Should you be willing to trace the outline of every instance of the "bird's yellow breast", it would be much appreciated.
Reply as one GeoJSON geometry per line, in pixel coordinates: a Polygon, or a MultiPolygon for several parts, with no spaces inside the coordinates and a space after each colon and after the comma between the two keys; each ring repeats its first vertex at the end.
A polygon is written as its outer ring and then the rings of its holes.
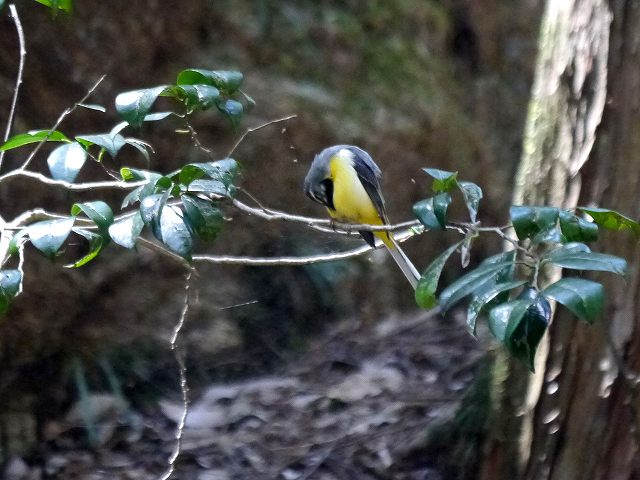
{"type": "Polygon", "coordinates": [[[352,159],[340,154],[340,152],[331,159],[329,164],[331,177],[333,184],[333,204],[336,210],[328,209],[331,216],[337,220],[347,222],[363,224],[380,225],[383,221],[380,216],[367,192],[363,186],[353,166],[352,159]]]}

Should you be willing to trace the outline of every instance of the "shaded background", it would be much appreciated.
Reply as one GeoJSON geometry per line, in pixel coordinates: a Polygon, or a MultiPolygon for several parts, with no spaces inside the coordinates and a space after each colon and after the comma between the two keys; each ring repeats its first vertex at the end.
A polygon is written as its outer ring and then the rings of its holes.
{"type": "MultiPolygon", "coordinates": [[[[78,1],[72,17],[56,16],[34,2],[17,2],[27,39],[27,64],[13,132],[50,127],[64,109],[78,100],[102,73],[108,76],[90,101],[108,106],[107,114],[79,110],[66,119],[61,129],[71,134],[106,132],[117,122],[112,100],[121,91],[173,82],[178,71],[185,68],[238,69],[246,75],[244,88],[258,103],[236,131],[215,111],[197,115],[194,124],[202,141],[222,158],[245,128],[295,113],[296,119],[261,130],[247,137],[234,154],[244,167],[242,185],[266,206],[298,214],[321,215],[322,211],[303,196],[300,186],[313,155],[328,145],[353,142],[370,152],[383,171],[383,185],[391,221],[409,220],[412,203],[428,195],[428,179],[419,169],[426,166],[459,171],[460,178],[478,183],[486,191],[479,218],[488,226],[505,223],[533,70],[540,5],[535,0],[497,1],[239,1],[127,2],[78,1]]],[[[78,363],[93,390],[109,390],[109,377],[102,366],[106,362],[128,398],[140,403],[176,392],[176,366],[167,341],[182,304],[182,269],[146,250],[132,252],[113,246],[96,261],[79,270],[65,270],[28,250],[24,293],[0,324],[0,403],[12,420],[5,423],[4,437],[12,437],[18,452],[34,447],[49,421],[67,411],[78,397],[78,363]],[[15,428],[25,432],[23,442],[9,434],[15,428]]],[[[367,258],[300,268],[264,268],[203,266],[195,283],[199,298],[184,332],[193,387],[270,372],[305,350],[313,337],[331,332],[337,321],[374,322],[390,315],[414,315],[413,294],[388,258],[379,251],[367,258]]],[[[286,224],[266,223],[229,210],[230,223],[213,245],[200,245],[199,252],[268,256],[319,253],[357,245],[359,240],[344,240],[286,224]]],[[[63,213],[76,201],[103,198],[116,210],[121,202],[121,194],[95,192],[77,195],[21,180],[0,188],[0,207],[6,219],[38,205],[63,213]]],[[[205,161],[186,136],[175,135],[170,121],[147,126],[135,135],[155,146],[152,168],[167,172],[189,161],[205,161]]],[[[14,86],[18,56],[15,30],[5,8],[0,22],[0,112],[7,112],[14,86]]],[[[420,270],[455,237],[432,234],[413,239],[405,248],[420,270]]],[[[472,262],[500,247],[496,238],[477,243],[472,262]]],[[[113,165],[145,167],[139,155],[125,151],[113,165]]],[[[25,152],[9,153],[6,168],[19,163],[25,152]]],[[[452,263],[443,280],[453,278],[460,268],[452,263]]],[[[80,181],[100,172],[87,167],[80,181]]],[[[44,172],[46,153],[35,164],[44,172]]]]}

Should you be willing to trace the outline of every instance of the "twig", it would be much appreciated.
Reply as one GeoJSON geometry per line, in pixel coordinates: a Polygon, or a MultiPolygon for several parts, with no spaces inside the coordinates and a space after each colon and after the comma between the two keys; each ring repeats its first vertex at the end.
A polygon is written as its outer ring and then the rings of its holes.
{"type": "MultiPolygon", "coordinates": [[[[2,143],[4,143],[8,140],[12,128],[15,115],[18,97],[20,88],[23,82],[24,62],[25,64],[26,52],[24,34],[21,22],[15,4],[10,4],[9,7],[11,17],[15,25],[18,37],[20,56],[18,71],[15,87],[14,88],[13,97],[7,121],[7,125],[2,143]]],[[[5,151],[0,151],[0,170],[1,170],[4,157],[5,151]]]]}
{"type": "Polygon", "coordinates": [[[345,251],[332,253],[298,257],[294,256],[290,257],[261,257],[202,255],[193,255],[193,262],[235,265],[262,266],[287,266],[308,265],[317,263],[341,260],[358,256],[373,250],[373,248],[366,244],[357,248],[345,251]]]}
{"type": "Polygon", "coordinates": [[[36,145],[34,149],[19,169],[20,170],[25,170],[36,155],[53,132],[58,129],[58,128],[65,118],[73,112],[78,106],[86,101],[98,87],[106,77],[106,75],[102,75],[93,85],[82,98],[71,107],[67,107],[58,118],[46,137],[36,145]]]}
{"type": "Polygon", "coordinates": [[[276,123],[284,122],[297,117],[296,113],[292,115],[269,121],[256,127],[248,128],[240,137],[233,146],[227,155],[227,158],[231,157],[232,155],[245,138],[250,134],[261,129],[276,123]]]}
{"type": "Polygon", "coordinates": [[[48,185],[60,186],[71,191],[83,191],[99,189],[106,189],[110,188],[126,190],[135,188],[147,184],[149,180],[144,180],[136,182],[114,181],[105,181],[78,183],[72,183],[60,180],[56,180],[48,177],[40,173],[28,170],[21,169],[17,169],[0,176],[0,183],[13,178],[22,177],[27,177],[48,185]]]}
{"type": "Polygon", "coordinates": [[[175,464],[181,452],[183,435],[187,417],[189,412],[189,389],[187,381],[187,370],[184,358],[184,352],[180,349],[180,345],[178,339],[188,315],[190,304],[190,293],[192,273],[190,272],[185,275],[184,298],[184,302],[182,311],[178,321],[174,328],[173,334],[170,341],[171,349],[174,353],[179,370],[181,393],[182,397],[183,409],[175,434],[176,441],[173,452],[168,460],[168,468],[161,478],[161,480],[168,480],[174,472],[175,468],[175,464]]]}

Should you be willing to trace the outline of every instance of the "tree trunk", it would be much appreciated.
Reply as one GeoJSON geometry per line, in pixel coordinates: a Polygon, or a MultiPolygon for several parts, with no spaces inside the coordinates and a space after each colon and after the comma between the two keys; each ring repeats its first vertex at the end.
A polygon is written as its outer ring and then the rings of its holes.
{"type": "MultiPolygon", "coordinates": [[[[626,284],[617,279],[603,278],[607,299],[602,320],[591,328],[560,311],[555,317],[536,359],[536,374],[530,375],[517,363],[498,353],[493,369],[494,421],[487,439],[481,479],[631,479],[640,476],[637,454],[638,417],[637,372],[640,368],[640,336],[634,335],[639,326],[634,314],[640,297],[638,269],[632,267],[626,284]]],[[[539,55],[514,203],[549,204],[570,208],[576,205],[593,203],[624,212],[637,219],[640,214],[637,194],[640,177],[640,5],[637,1],[549,0],[541,28],[539,55]]],[[[632,266],[639,264],[635,238],[617,233],[603,236],[597,248],[626,257],[632,266]]]]}

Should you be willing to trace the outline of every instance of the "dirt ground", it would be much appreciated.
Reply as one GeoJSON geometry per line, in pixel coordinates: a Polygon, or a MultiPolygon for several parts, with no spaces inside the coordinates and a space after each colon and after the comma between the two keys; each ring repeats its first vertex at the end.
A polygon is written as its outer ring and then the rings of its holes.
{"type": "MultiPolygon", "coordinates": [[[[190,391],[191,402],[182,440],[181,451],[171,478],[203,480],[266,479],[290,480],[385,479],[410,480],[447,478],[437,467],[437,458],[424,447],[431,427],[452,416],[472,378],[482,352],[478,342],[468,334],[460,319],[424,313],[410,317],[392,317],[373,325],[344,322],[316,340],[306,352],[270,375],[247,379],[238,383],[212,385],[200,391],[190,391]]],[[[81,428],[83,409],[71,409],[65,420],[69,427],[54,433],[37,458],[13,458],[5,472],[7,480],[30,479],[123,479],[137,480],[162,478],[176,445],[175,432],[182,413],[182,405],[179,397],[162,399],[153,410],[137,413],[122,400],[108,395],[93,395],[91,399],[95,422],[92,433],[101,447],[92,449],[86,448],[86,428],[81,428]]]]}

